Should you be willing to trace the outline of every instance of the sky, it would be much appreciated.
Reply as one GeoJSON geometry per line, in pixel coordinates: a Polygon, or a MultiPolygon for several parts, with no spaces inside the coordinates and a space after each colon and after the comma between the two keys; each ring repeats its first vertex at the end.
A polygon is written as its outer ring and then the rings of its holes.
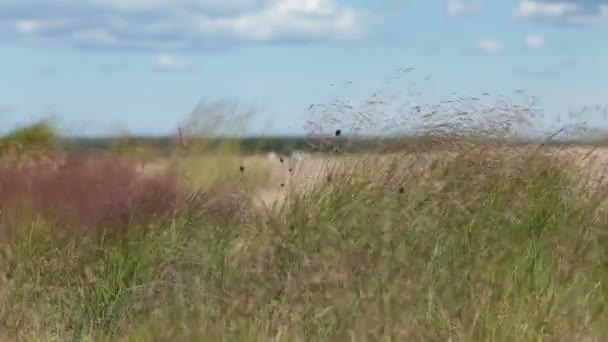
{"type": "MultiPolygon", "coordinates": [[[[407,80],[391,87],[411,87],[418,93],[416,101],[430,103],[455,93],[473,96],[488,93],[511,97],[516,90],[523,90],[545,114],[543,121],[548,124],[584,107],[603,106],[608,100],[608,0],[278,0],[0,0],[0,120],[3,131],[46,117],[53,117],[69,135],[102,135],[125,131],[138,134],[171,134],[201,102],[226,101],[244,111],[253,109],[247,132],[254,134],[299,134],[304,132],[310,104],[330,102],[336,95],[360,100],[386,87],[388,80],[401,70],[408,69],[407,80]]],[[[587,119],[591,126],[608,126],[608,120],[591,109],[587,119]]]]}

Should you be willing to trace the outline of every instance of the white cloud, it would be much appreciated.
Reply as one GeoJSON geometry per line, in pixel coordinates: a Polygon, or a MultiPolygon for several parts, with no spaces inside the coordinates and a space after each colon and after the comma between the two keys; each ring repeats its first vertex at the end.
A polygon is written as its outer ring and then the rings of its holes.
{"type": "Polygon", "coordinates": [[[503,48],[502,44],[498,41],[494,39],[480,39],[474,43],[474,48],[477,50],[484,53],[495,53],[500,52],[504,49],[503,48]]]}
{"type": "Polygon", "coordinates": [[[39,23],[37,21],[29,20],[20,20],[16,22],[15,23],[15,28],[20,32],[24,34],[26,34],[35,33],[40,27],[39,23]]]}
{"type": "Polygon", "coordinates": [[[481,6],[479,1],[463,0],[447,0],[447,10],[449,15],[453,17],[458,17],[475,14],[481,10],[481,6]]]}
{"type": "Polygon", "coordinates": [[[365,36],[368,21],[365,13],[342,3],[346,0],[103,0],[0,0],[0,39],[20,40],[25,39],[78,46],[101,48],[126,48],[169,49],[206,46],[227,43],[252,42],[352,40],[365,36]]]}
{"type": "Polygon", "coordinates": [[[164,71],[177,71],[189,69],[192,67],[192,62],[180,58],[174,55],[166,54],[160,54],[157,58],[155,65],[156,69],[164,71]]]}
{"type": "Polygon", "coordinates": [[[537,34],[529,34],[524,37],[524,45],[529,48],[535,49],[543,47],[545,43],[544,37],[541,36],[537,34]]]}
{"type": "Polygon", "coordinates": [[[576,25],[587,25],[591,26],[608,25],[608,0],[520,0],[514,14],[515,18],[522,20],[537,21],[557,24],[576,25]]]}

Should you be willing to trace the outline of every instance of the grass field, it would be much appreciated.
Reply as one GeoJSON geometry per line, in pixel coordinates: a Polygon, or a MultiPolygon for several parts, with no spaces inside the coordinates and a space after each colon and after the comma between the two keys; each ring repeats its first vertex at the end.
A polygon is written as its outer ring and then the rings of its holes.
{"type": "Polygon", "coordinates": [[[608,188],[602,176],[608,153],[601,149],[530,146],[517,148],[464,144],[447,152],[406,152],[381,155],[359,154],[336,156],[312,155],[299,160],[290,157],[246,156],[224,152],[151,161],[142,171],[141,165],[125,157],[52,157],[27,163],[2,162],[0,169],[0,234],[0,340],[5,341],[522,341],[600,341],[608,339],[608,214],[604,203],[608,188]]]}

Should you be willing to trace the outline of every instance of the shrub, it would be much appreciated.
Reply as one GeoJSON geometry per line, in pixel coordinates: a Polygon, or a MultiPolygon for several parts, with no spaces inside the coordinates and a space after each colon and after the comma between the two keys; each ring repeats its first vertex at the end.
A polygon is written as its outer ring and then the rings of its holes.
{"type": "Polygon", "coordinates": [[[42,150],[51,150],[57,148],[60,142],[60,137],[50,123],[45,121],[43,121],[32,125],[16,129],[3,138],[0,143],[3,151],[13,148],[21,151],[42,150]]]}

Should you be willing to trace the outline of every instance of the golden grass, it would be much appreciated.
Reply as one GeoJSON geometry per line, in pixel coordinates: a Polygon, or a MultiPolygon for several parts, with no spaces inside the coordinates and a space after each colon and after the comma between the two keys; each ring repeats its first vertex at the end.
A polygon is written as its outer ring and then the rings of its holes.
{"type": "MultiPolygon", "coordinates": [[[[358,164],[374,165],[375,171],[380,174],[390,168],[404,170],[412,168],[423,170],[430,168],[434,163],[462,157],[462,152],[444,151],[409,153],[373,154],[361,154],[334,156],[310,153],[297,157],[268,155],[240,156],[232,151],[227,153],[220,151],[212,154],[189,156],[178,159],[160,159],[147,164],[141,169],[144,174],[158,174],[177,167],[183,180],[188,184],[196,188],[208,188],[220,184],[245,187],[253,190],[254,197],[265,206],[270,207],[280,205],[289,191],[307,192],[331,180],[332,173],[356,170],[358,164]],[[240,171],[241,166],[245,166],[245,172],[240,171]]],[[[542,148],[543,153],[557,156],[565,160],[574,161],[593,182],[598,183],[608,181],[608,147],[569,146],[567,147],[548,147],[542,148]]],[[[537,153],[540,148],[536,145],[524,147],[496,147],[482,148],[486,155],[491,156],[501,155],[506,158],[518,158],[523,155],[537,153]]],[[[480,152],[478,146],[470,153],[480,152]]]]}

